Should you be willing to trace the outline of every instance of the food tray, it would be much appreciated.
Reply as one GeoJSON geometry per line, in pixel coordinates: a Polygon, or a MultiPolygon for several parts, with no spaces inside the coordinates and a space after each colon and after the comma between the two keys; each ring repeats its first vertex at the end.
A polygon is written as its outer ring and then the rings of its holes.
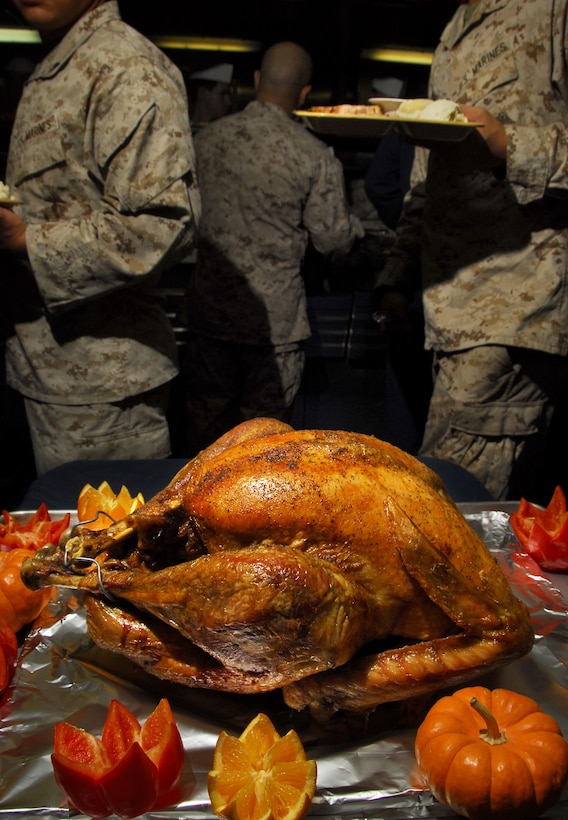
{"type": "MultiPolygon", "coordinates": [[[[393,705],[377,711],[368,724],[335,722],[325,731],[303,713],[293,715],[284,705],[279,693],[260,696],[238,696],[195,690],[158,681],[125,662],[95,648],[87,635],[80,595],[63,589],[25,640],[13,683],[0,708],[0,820],[40,817],[44,820],[58,820],[71,816],[54,781],[50,760],[54,724],[62,719],[100,735],[110,700],[117,697],[142,721],[150,714],[160,697],[168,696],[184,741],[186,764],[177,806],[144,815],[147,820],[208,820],[214,817],[209,802],[206,782],[218,734],[223,728],[236,736],[259,710],[268,713],[281,733],[293,726],[300,734],[308,756],[318,762],[317,792],[308,816],[339,820],[409,820],[413,818],[455,818],[452,811],[438,803],[420,784],[413,755],[416,721],[411,718],[393,720],[393,705]]],[[[508,525],[508,513],[513,507],[472,504],[460,506],[473,527],[479,532],[508,576],[516,593],[527,603],[538,638],[530,655],[478,680],[477,684],[511,689],[535,698],[543,710],[554,716],[568,738],[568,575],[530,572],[515,564],[514,552],[517,547],[508,525]]],[[[542,817],[560,820],[568,815],[568,786],[557,804],[542,817]]]]}
{"type": "Polygon", "coordinates": [[[410,117],[397,116],[396,111],[404,100],[400,98],[387,98],[373,97],[368,100],[370,105],[380,105],[384,112],[383,116],[376,114],[371,116],[361,115],[336,114],[321,112],[299,110],[294,112],[296,116],[303,120],[312,130],[323,135],[364,138],[374,137],[379,138],[393,130],[403,138],[411,142],[452,142],[464,140],[476,127],[482,127],[483,123],[471,122],[447,122],[436,120],[427,120],[410,117]]]}
{"type": "Polygon", "coordinates": [[[391,118],[383,116],[354,116],[305,111],[300,111],[293,112],[310,128],[315,132],[323,135],[364,138],[379,138],[385,135],[393,128],[394,122],[391,118]]]}

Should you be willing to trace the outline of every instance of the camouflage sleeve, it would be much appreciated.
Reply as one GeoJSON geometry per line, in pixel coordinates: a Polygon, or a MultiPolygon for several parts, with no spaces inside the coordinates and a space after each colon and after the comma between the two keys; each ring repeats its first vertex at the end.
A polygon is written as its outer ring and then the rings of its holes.
{"type": "Polygon", "coordinates": [[[94,189],[86,191],[83,208],[73,202],[58,220],[28,224],[26,235],[29,256],[36,280],[49,311],[57,311],[124,286],[141,276],[163,270],[184,257],[191,249],[200,212],[200,203],[194,170],[194,156],[185,101],[180,90],[171,79],[155,71],[152,77],[147,64],[122,70],[103,88],[98,89],[97,98],[86,124],[86,154],[94,189]]]}
{"type": "Polygon", "coordinates": [[[357,216],[350,213],[346,196],[343,168],[340,162],[331,153],[323,157],[319,164],[317,178],[311,189],[304,211],[303,221],[315,248],[321,253],[330,253],[334,251],[348,251],[356,239],[364,236],[364,230],[357,216]]]}
{"type": "Polygon", "coordinates": [[[539,0],[533,0],[532,4],[526,3],[527,12],[531,15],[534,28],[527,40],[535,51],[531,52],[533,75],[517,88],[520,108],[530,105],[530,94],[539,94],[540,102],[537,111],[543,110],[547,114],[535,113],[531,118],[530,114],[523,119],[522,124],[505,124],[508,142],[507,153],[507,179],[514,185],[518,186],[518,197],[524,204],[539,199],[544,195],[565,197],[568,192],[568,126],[566,115],[568,100],[568,3],[564,0],[542,5],[539,0]]]}

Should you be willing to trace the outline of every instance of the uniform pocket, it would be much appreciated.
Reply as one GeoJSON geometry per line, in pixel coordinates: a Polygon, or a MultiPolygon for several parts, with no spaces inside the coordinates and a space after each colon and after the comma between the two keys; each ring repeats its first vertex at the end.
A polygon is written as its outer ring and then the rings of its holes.
{"type": "Polygon", "coordinates": [[[454,429],[468,434],[486,437],[522,437],[535,434],[541,429],[542,423],[543,408],[541,404],[514,404],[489,403],[485,404],[471,404],[458,406],[453,408],[451,414],[450,426],[454,429]]]}

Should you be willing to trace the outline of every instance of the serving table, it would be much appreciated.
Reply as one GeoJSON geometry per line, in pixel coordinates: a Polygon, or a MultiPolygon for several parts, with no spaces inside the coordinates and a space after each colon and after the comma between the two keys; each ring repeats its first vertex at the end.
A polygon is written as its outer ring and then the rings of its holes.
{"type": "MultiPolygon", "coordinates": [[[[286,707],[279,692],[256,696],[232,695],[188,688],[160,681],[126,661],[95,647],[87,633],[80,593],[62,589],[25,638],[13,683],[0,707],[0,820],[40,817],[49,820],[82,816],[69,811],[53,777],[50,759],[55,722],[65,720],[100,736],[110,700],[117,697],[143,722],[162,696],[169,699],[184,742],[186,761],[175,806],[142,816],[148,820],[208,820],[214,818],[207,793],[207,773],[211,768],[215,743],[222,728],[237,736],[257,712],[266,712],[282,734],[293,726],[299,733],[308,756],[318,762],[317,792],[308,816],[336,820],[402,820],[455,817],[452,811],[438,803],[420,781],[413,753],[417,716],[398,711],[392,704],[379,708],[369,720],[334,720],[329,727],[319,726],[307,713],[294,713],[286,707]]],[[[475,681],[478,685],[507,688],[534,698],[543,710],[554,716],[568,738],[568,575],[544,573],[536,567],[516,559],[517,544],[509,526],[509,515],[517,503],[499,504],[484,499],[459,503],[467,519],[483,538],[510,581],[516,594],[528,604],[537,639],[529,655],[475,681]]],[[[152,493],[148,476],[144,479],[140,464],[129,463],[130,475],[123,471],[124,483],[136,494],[144,481],[146,493],[152,493]]],[[[181,466],[172,460],[154,467],[152,480],[159,480],[158,490],[181,466]]],[[[557,804],[542,817],[560,819],[568,816],[568,785],[557,804]]],[[[26,496],[32,510],[42,499],[34,493],[47,487],[40,478],[26,496]]],[[[107,479],[115,491],[112,475],[91,471],[89,484],[107,479]]],[[[50,499],[61,499],[65,481],[52,483],[50,499]]],[[[86,474],[76,465],[74,493],[86,474]]]]}

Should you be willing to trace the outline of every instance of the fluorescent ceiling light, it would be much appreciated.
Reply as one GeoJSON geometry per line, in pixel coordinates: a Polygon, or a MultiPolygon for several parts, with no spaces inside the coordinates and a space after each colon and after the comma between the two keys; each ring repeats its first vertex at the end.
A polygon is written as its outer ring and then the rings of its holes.
{"type": "Polygon", "coordinates": [[[208,51],[241,53],[260,51],[261,47],[260,42],[237,39],[215,38],[165,35],[151,38],[160,47],[166,49],[181,49],[201,51],[208,51]]]}
{"type": "MultiPolygon", "coordinates": [[[[241,53],[261,51],[261,46],[260,42],[239,39],[219,38],[208,38],[204,37],[164,35],[152,38],[159,47],[170,49],[180,49],[204,51],[212,51],[241,53]]],[[[0,43],[40,43],[41,39],[37,31],[32,29],[0,27],[0,43]]]]}
{"type": "Polygon", "coordinates": [[[22,28],[10,28],[2,27],[0,30],[0,43],[32,43],[36,44],[41,42],[38,32],[34,30],[22,28]]]}
{"type": "Polygon", "coordinates": [[[393,47],[380,47],[367,49],[361,52],[361,57],[365,59],[382,62],[411,64],[422,65],[431,65],[433,57],[433,51],[429,50],[399,48],[393,47]]]}

